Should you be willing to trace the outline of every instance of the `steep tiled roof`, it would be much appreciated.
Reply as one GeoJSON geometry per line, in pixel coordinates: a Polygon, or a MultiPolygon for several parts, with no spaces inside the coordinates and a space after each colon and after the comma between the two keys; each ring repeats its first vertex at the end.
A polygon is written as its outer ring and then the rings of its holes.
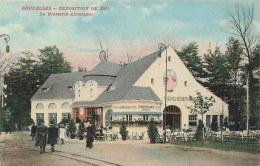
{"type": "Polygon", "coordinates": [[[128,100],[137,100],[138,97],[141,100],[149,100],[160,101],[160,100],[150,88],[133,87],[132,85],[138,80],[141,76],[151,65],[157,58],[160,52],[158,51],[154,53],[153,53],[125,66],[119,71],[118,75],[111,84],[115,87],[115,90],[107,91],[106,91],[99,96],[96,101],[90,102],[76,102],[72,105],[80,105],[89,104],[87,105],[99,104],[117,101],[128,100]]]}
{"type": "Polygon", "coordinates": [[[138,87],[134,87],[133,85],[151,65],[157,58],[159,54],[159,50],[158,52],[153,53],[125,66],[121,67],[121,65],[103,60],[91,71],[87,72],[68,73],[58,74],[52,74],[46,81],[43,85],[36,93],[32,98],[32,100],[43,99],[53,99],[74,98],[74,92],[69,90],[68,86],[73,86],[74,83],[79,80],[86,82],[89,80],[93,80],[97,81],[99,86],[107,86],[111,85],[112,89],[108,91],[104,91],[95,101],[89,102],[75,102],[73,105],[89,104],[87,105],[99,104],[117,101],[128,100],[144,100],[161,101],[151,88],[138,87]],[[44,92],[43,88],[49,89],[48,92],[44,92]]]}
{"type": "Polygon", "coordinates": [[[111,62],[103,60],[98,64],[98,65],[89,72],[88,71],[87,75],[100,75],[113,76],[117,76],[117,75],[121,68],[121,65],[116,63],[111,62]]]}
{"type": "Polygon", "coordinates": [[[79,81],[77,80],[82,80],[83,76],[87,74],[89,72],[83,71],[85,72],[75,72],[69,73],[53,74],[49,76],[49,77],[44,83],[38,90],[31,99],[31,100],[44,99],[55,99],[70,98],[74,98],[74,94],[72,90],[71,92],[68,87],[71,86],[73,86],[74,82],[79,81]],[[47,90],[47,92],[44,92],[44,88],[48,89],[47,90]]]}

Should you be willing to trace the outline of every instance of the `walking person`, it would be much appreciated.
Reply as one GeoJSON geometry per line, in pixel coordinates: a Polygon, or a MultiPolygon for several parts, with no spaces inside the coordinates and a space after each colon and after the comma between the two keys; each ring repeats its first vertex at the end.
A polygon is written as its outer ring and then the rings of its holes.
{"type": "Polygon", "coordinates": [[[50,127],[48,129],[48,139],[47,144],[50,144],[51,146],[51,151],[54,152],[54,145],[57,144],[58,132],[58,128],[55,126],[53,121],[50,122],[50,127]]]}
{"type": "Polygon", "coordinates": [[[63,124],[62,123],[60,130],[60,134],[61,144],[64,144],[64,140],[66,132],[66,129],[65,129],[63,124]]]}
{"type": "Polygon", "coordinates": [[[92,126],[92,122],[87,122],[86,125],[87,134],[86,147],[89,148],[93,148],[94,137],[96,134],[92,126]]]}
{"type": "Polygon", "coordinates": [[[37,126],[35,126],[34,122],[33,125],[31,128],[31,134],[32,140],[34,140],[36,135],[37,130],[37,126]]]}
{"type": "Polygon", "coordinates": [[[35,143],[35,146],[40,146],[40,153],[44,153],[45,151],[46,143],[47,139],[48,127],[44,125],[44,121],[43,120],[40,122],[40,126],[38,128],[38,132],[35,143]]]}

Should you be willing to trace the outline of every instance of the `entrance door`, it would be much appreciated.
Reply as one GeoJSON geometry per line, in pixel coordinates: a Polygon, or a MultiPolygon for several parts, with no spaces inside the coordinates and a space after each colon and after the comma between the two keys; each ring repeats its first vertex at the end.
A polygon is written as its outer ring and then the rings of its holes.
{"type": "Polygon", "coordinates": [[[181,128],[181,111],[179,107],[175,106],[168,106],[164,111],[164,118],[163,116],[164,123],[166,126],[166,128],[168,128],[172,130],[180,130],[181,128]]]}

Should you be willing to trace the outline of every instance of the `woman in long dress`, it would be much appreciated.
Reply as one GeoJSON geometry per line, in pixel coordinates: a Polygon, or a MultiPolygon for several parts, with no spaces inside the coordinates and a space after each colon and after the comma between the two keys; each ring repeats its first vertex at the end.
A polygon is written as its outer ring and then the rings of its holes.
{"type": "Polygon", "coordinates": [[[86,147],[89,148],[93,148],[93,144],[94,140],[95,132],[92,126],[92,123],[91,122],[87,122],[86,126],[87,134],[86,147]]]}

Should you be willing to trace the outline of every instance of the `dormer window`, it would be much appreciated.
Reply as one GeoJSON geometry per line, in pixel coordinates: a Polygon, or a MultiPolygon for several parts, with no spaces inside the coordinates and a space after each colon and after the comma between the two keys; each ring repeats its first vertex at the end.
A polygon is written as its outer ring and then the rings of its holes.
{"type": "Polygon", "coordinates": [[[184,81],[184,86],[187,87],[187,81],[184,81]]]}
{"type": "Polygon", "coordinates": [[[47,92],[47,88],[42,88],[43,92],[46,93],[47,92]]]}
{"type": "Polygon", "coordinates": [[[107,92],[110,91],[116,90],[116,86],[112,84],[108,87],[107,92]]]}
{"type": "Polygon", "coordinates": [[[170,63],[171,59],[171,56],[168,56],[168,60],[170,63]]]}
{"type": "Polygon", "coordinates": [[[72,92],[73,89],[72,86],[68,86],[69,91],[72,92]]]}
{"type": "Polygon", "coordinates": [[[52,86],[47,87],[43,88],[42,89],[45,94],[46,93],[50,90],[52,86]]]}

